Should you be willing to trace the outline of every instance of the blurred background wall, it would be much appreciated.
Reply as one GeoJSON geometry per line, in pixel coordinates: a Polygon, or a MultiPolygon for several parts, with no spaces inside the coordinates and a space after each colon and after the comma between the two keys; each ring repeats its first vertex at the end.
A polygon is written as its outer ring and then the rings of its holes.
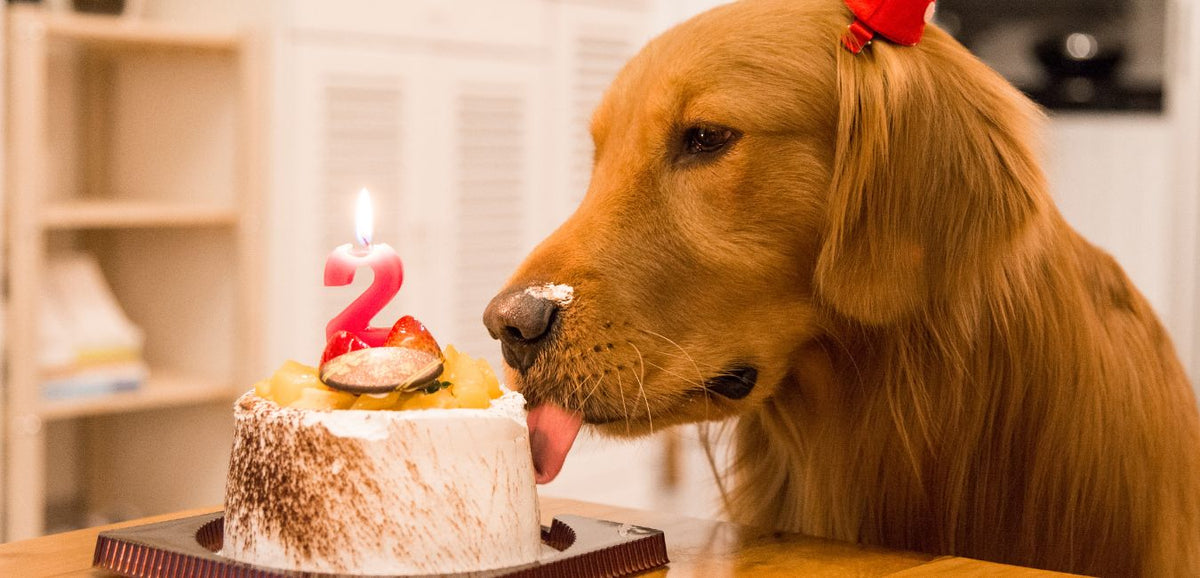
{"type": "MultiPolygon", "coordinates": [[[[324,1],[146,0],[127,3],[125,21],[75,20],[71,2],[44,2],[27,21],[53,16],[46,60],[29,59],[24,29],[9,28],[3,40],[7,92],[2,104],[7,252],[2,256],[9,304],[36,301],[45,267],[58,253],[93,252],[125,313],[144,330],[149,374],[185,376],[145,390],[92,400],[49,403],[37,391],[44,378],[26,362],[35,317],[9,309],[6,335],[3,499],[5,538],[221,502],[231,425],[230,399],[287,359],[316,363],[326,322],[367,286],[369,275],[344,288],[321,287],[322,262],[333,247],[353,240],[353,195],[369,187],[377,207],[376,240],[394,245],[405,261],[405,286],[382,318],[412,313],[436,330],[437,338],[500,362],[498,349],[479,322],[483,307],[524,255],[572,211],[588,185],[591,153],[586,121],[608,82],[645,41],[673,24],[719,3],[709,0],[485,0],[324,1]],[[77,198],[117,202],[116,211],[161,207],[164,194],[169,209],[144,220],[74,212],[77,198]],[[45,124],[29,123],[29,77],[43,82],[45,124]],[[39,217],[46,205],[69,209],[55,217],[39,217]],[[227,44],[195,48],[210,33],[227,44]]],[[[1196,199],[1200,189],[1200,13],[1194,0],[1074,0],[1065,2],[941,0],[938,21],[1048,109],[1044,160],[1054,194],[1069,222],[1121,262],[1166,322],[1190,371],[1197,367],[1196,199]]],[[[690,428],[633,443],[583,438],[560,477],[543,493],[704,516],[716,515],[719,499],[696,433],[690,428]]],[[[7,5],[11,23],[20,7],[7,5]]]]}

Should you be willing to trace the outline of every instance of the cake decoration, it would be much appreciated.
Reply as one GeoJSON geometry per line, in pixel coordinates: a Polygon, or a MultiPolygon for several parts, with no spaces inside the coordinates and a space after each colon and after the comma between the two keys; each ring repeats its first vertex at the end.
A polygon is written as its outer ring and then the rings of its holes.
{"type": "Polygon", "coordinates": [[[383,346],[407,348],[426,352],[439,358],[442,358],[442,351],[436,340],[428,329],[419,321],[410,315],[402,316],[394,325],[386,338],[383,346]]]}
{"type": "Polygon", "coordinates": [[[358,350],[370,347],[369,345],[356,335],[346,330],[339,330],[330,337],[321,358],[321,365],[338,356],[358,350]]]}
{"type": "Polygon", "coordinates": [[[413,316],[404,316],[396,322],[382,346],[374,349],[347,331],[340,331],[334,334],[325,348],[319,370],[320,380],[331,388],[355,394],[386,394],[394,391],[434,393],[443,387],[436,381],[443,371],[443,352],[430,332],[413,316]]]}
{"type": "Polygon", "coordinates": [[[388,327],[373,327],[368,324],[398,293],[404,279],[402,262],[395,250],[385,243],[373,243],[373,209],[368,191],[364,188],[359,192],[356,213],[356,230],[357,246],[348,243],[335,248],[327,258],[324,273],[324,286],[345,286],[353,282],[357,270],[361,267],[370,267],[375,275],[371,285],[326,325],[326,340],[331,340],[341,331],[346,331],[358,337],[371,346],[382,346],[389,333],[388,327]]]}
{"type": "Polygon", "coordinates": [[[363,349],[339,356],[320,366],[320,380],[331,388],[356,394],[387,393],[394,391],[422,391],[444,371],[441,359],[413,349],[394,347],[380,347],[363,349]]]}
{"type": "MultiPolygon", "coordinates": [[[[428,339],[408,340],[403,347],[384,346],[373,348],[357,346],[351,351],[338,355],[330,354],[350,342],[336,336],[326,348],[321,365],[316,368],[294,361],[287,361],[269,378],[255,384],[255,395],[287,408],[326,410],[354,409],[371,410],[445,409],[462,408],[485,409],[503,394],[498,378],[486,359],[465,355],[451,345],[443,352],[430,335],[428,339]],[[437,348],[438,356],[434,356],[430,347],[437,348]]],[[[414,318],[406,317],[405,325],[420,324],[414,318]]]]}

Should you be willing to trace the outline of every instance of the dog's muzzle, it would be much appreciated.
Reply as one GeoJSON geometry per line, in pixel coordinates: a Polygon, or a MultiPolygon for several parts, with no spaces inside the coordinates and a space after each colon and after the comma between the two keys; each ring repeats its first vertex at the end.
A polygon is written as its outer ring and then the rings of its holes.
{"type": "Polygon", "coordinates": [[[547,341],[557,317],[558,304],[552,300],[521,288],[498,294],[486,308],[483,319],[486,327],[493,338],[501,341],[502,352],[505,360],[511,367],[525,373],[533,364],[538,352],[547,341]]]}
{"type": "Polygon", "coordinates": [[[731,369],[710,379],[705,382],[705,389],[733,400],[738,400],[747,397],[756,385],[757,371],[754,367],[743,366],[731,369]]]}

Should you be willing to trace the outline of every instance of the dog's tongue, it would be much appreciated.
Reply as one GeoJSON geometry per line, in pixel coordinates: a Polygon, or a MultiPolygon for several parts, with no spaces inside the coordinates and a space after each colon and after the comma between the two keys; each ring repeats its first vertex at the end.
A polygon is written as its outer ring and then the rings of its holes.
{"type": "Polygon", "coordinates": [[[581,414],[569,412],[555,405],[546,404],[533,408],[528,412],[527,421],[530,434],[530,442],[537,483],[544,484],[553,480],[560,472],[567,455],[582,425],[581,414]]]}

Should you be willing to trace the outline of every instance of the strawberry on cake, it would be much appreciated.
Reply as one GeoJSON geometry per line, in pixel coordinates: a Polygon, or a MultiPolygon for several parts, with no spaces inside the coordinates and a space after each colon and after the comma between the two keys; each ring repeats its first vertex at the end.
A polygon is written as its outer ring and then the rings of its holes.
{"type": "Polygon", "coordinates": [[[532,459],[521,394],[503,389],[486,361],[472,358],[449,346],[443,351],[424,326],[409,316],[398,321],[383,346],[373,348],[346,331],[332,335],[318,369],[290,361],[239,399],[235,407],[236,429],[226,493],[224,556],[262,567],[309,572],[367,574],[443,574],[493,569],[533,563],[542,551],[532,459]]]}

